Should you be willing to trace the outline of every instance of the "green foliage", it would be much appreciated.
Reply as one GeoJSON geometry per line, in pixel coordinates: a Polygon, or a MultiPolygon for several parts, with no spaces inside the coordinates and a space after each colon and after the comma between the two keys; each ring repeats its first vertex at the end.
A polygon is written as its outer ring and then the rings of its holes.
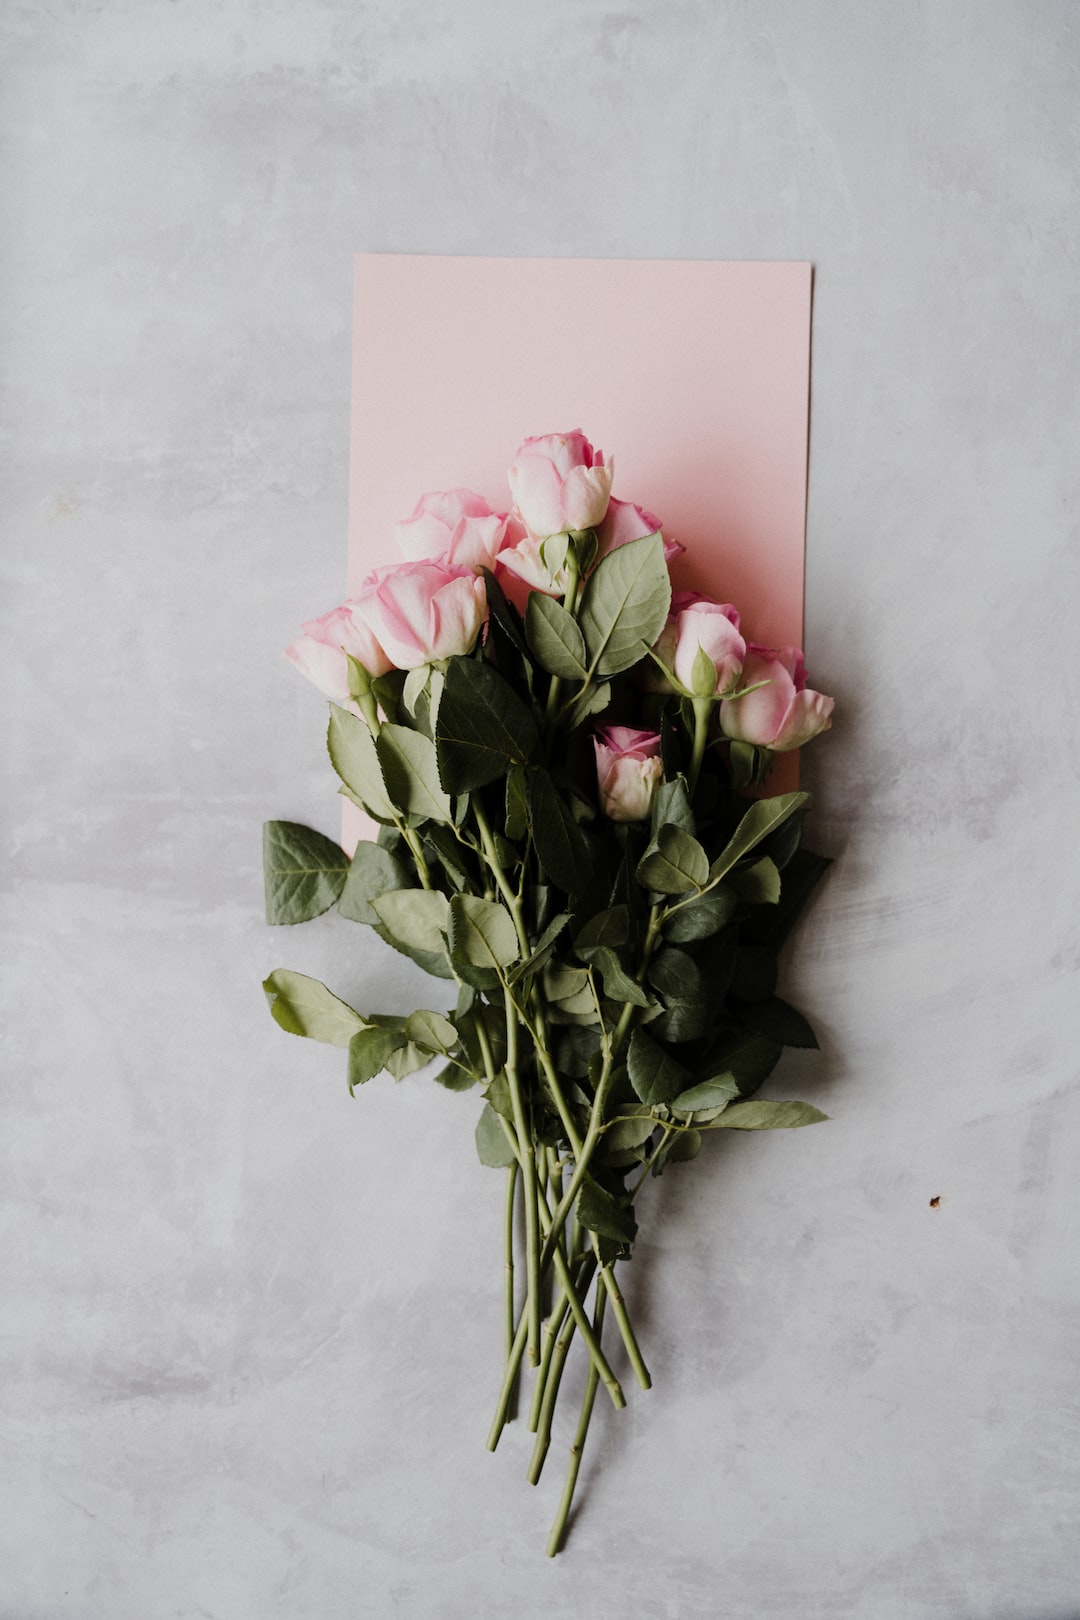
{"type": "Polygon", "coordinates": [[[473,658],[455,657],[449,660],[436,726],[437,774],[446,791],[455,795],[470,792],[506,775],[513,765],[522,765],[532,757],[540,738],[534,716],[503,677],[490,664],[473,658]]]}
{"type": "Polygon", "coordinates": [[[449,904],[449,938],[451,959],[463,978],[480,988],[492,988],[502,980],[501,970],[518,960],[520,952],[514,922],[505,906],[499,902],[462,894],[453,897],[449,904]]]}
{"type": "Polygon", "coordinates": [[[657,640],[667,618],[672,593],[660,533],[619,546],[602,559],[588,580],[581,602],[580,622],[592,671],[602,679],[618,674],[641,660],[643,649],[657,640]]]}
{"type": "Polygon", "coordinates": [[[637,869],[638,880],[644,887],[663,894],[681,895],[703,890],[710,877],[709,860],[704,848],[694,837],[677,825],[667,825],[660,828],[655,839],[642,858],[637,869]]]}
{"type": "Polygon", "coordinates": [[[584,681],[587,673],[587,653],[584,638],[576,620],[559,601],[535,590],[529,596],[525,620],[525,631],[530,648],[543,669],[563,679],[584,681]]]}
{"type": "Polygon", "coordinates": [[[294,924],[309,920],[327,911],[341,895],[350,862],[341,847],[320,833],[300,824],[284,821],[268,821],[263,826],[263,855],[266,919],[269,924],[294,924]]]}
{"type": "Polygon", "coordinates": [[[382,725],[376,744],[377,752],[387,790],[394,803],[410,817],[448,823],[452,821],[452,809],[449,796],[440,783],[435,744],[420,732],[388,722],[382,725]]]}
{"type": "Polygon", "coordinates": [[[372,902],[373,908],[392,942],[402,949],[433,953],[442,950],[444,933],[449,923],[450,903],[440,891],[417,889],[404,889],[381,894],[372,902]]]}
{"type": "Polygon", "coordinates": [[[365,723],[349,712],[331,704],[327,739],[328,754],[348,797],[377,820],[391,823],[396,817],[395,807],[388,794],[375,744],[365,723]]]}
{"type": "Polygon", "coordinates": [[[642,1028],[637,1028],[631,1039],[628,1055],[628,1073],[633,1090],[640,1100],[650,1106],[671,1104],[686,1088],[688,1071],[642,1028]]]}
{"type": "Polygon", "coordinates": [[[589,1230],[620,1244],[632,1245],[637,1233],[637,1225],[629,1199],[618,1197],[606,1190],[590,1176],[585,1175],[578,1198],[577,1211],[580,1224],[589,1230]]]}
{"type": "Polygon", "coordinates": [[[540,865],[549,879],[570,896],[576,896],[588,883],[592,869],[588,842],[570,807],[547,770],[538,768],[531,773],[528,782],[528,804],[530,828],[540,865]]]}
{"type": "Polygon", "coordinates": [[[506,1168],[513,1162],[515,1155],[499,1117],[488,1103],[484,1103],[476,1128],[475,1137],[478,1156],[482,1165],[493,1168],[506,1168]]]}
{"type": "Polygon", "coordinates": [[[724,876],[759,843],[777,829],[785,821],[808,803],[809,795],[804,792],[794,792],[756,801],[742,818],[735,832],[710,869],[710,877],[714,881],[724,876]]]}
{"type": "Polygon", "coordinates": [[[262,982],[273,1018],[288,1033],[347,1048],[353,1035],[366,1026],[366,1021],[352,1008],[331,993],[321,982],[302,974],[278,968],[262,982]]]}
{"type": "Polygon", "coordinates": [[[744,1130],[795,1128],[827,1120],[828,1116],[809,1104],[796,1101],[773,1102],[756,1099],[730,1105],[715,1122],[712,1128],[726,1128],[744,1130]]]}

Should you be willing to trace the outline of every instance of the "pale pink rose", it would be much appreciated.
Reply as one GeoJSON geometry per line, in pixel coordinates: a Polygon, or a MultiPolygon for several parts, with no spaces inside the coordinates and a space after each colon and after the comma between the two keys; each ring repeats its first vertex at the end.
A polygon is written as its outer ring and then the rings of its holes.
{"type": "Polygon", "coordinates": [[[597,776],[602,809],[611,820],[622,822],[643,820],[649,817],[655,792],[663,774],[660,734],[626,727],[613,726],[598,729],[594,736],[597,776]]]}
{"type": "MultiPolygon", "coordinates": [[[[653,649],[656,655],[672,674],[680,687],[693,692],[693,670],[698,649],[703,648],[717,670],[714,693],[721,693],[733,686],[739,675],[746,652],[746,644],[739,631],[740,614],[732,604],[718,604],[695,592],[675,592],[672,596],[669,618],[653,649]]],[[[672,689],[654,666],[647,683],[654,690],[672,689]]]]}
{"type": "Polygon", "coordinates": [[[511,514],[506,526],[505,542],[496,559],[496,575],[507,597],[524,613],[529,593],[535,590],[556,597],[564,596],[568,583],[568,575],[565,565],[555,569],[548,566],[542,555],[544,540],[530,533],[516,514],[511,514]]]}
{"type": "Polygon", "coordinates": [[[803,653],[795,647],[772,649],[750,642],[742,671],[743,685],[768,682],[741,697],[724,701],[720,706],[720,721],[723,732],[730,738],[781,752],[794,750],[831,725],[834,699],[807,688],[803,653]]]}
{"type": "Polygon", "coordinates": [[[346,654],[352,655],[372,676],[382,675],[392,667],[391,661],[365,622],[357,615],[355,602],[349,601],[318,618],[304,623],[302,634],[291,642],[285,650],[285,656],[317,687],[336,703],[345,704],[350,700],[346,654]]]}
{"type": "Polygon", "coordinates": [[[531,533],[541,538],[573,530],[583,530],[601,523],[609,502],[613,468],[605,463],[601,452],[595,451],[579,429],[563,434],[552,434],[527,439],[519,448],[507,476],[518,512],[531,533]]]}
{"type": "MultiPolygon", "coordinates": [[[[598,554],[602,556],[626,543],[661,531],[661,522],[654,514],[634,503],[611,497],[604,518],[597,529],[598,554]]],[[[664,559],[669,565],[686,550],[678,541],[663,537],[664,559]]]]}
{"type": "Polygon", "coordinates": [[[439,559],[454,567],[478,571],[494,566],[495,558],[505,541],[508,514],[495,512],[484,498],[466,489],[449,490],[422,495],[410,517],[396,524],[397,537],[403,553],[411,560],[439,559]]]}
{"type": "Polygon", "coordinates": [[[362,583],[355,602],[356,610],[398,669],[409,669],[473,650],[486,614],[486,595],[483,580],[467,570],[451,568],[439,561],[417,561],[385,566],[370,573],[362,583]]]}

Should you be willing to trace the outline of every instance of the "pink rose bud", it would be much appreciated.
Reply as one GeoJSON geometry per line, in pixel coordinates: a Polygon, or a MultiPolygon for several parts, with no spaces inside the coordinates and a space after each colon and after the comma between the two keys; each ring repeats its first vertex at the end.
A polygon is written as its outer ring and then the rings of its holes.
{"type": "MultiPolygon", "coordinates": [[[[647,510],[633,503],[612,497],[604,518],[597,530],[598,554],[602,556],[624,544],[661,531],[661,521],[647,510]]],[[[664,537],[663,542],[665,560],[669,565],[686,550],[678,541],[664,537]]]]}
{"type": "Polygon", "coordinates": [[[626,822],[648,819],[654,795],[663,773],[660,734],[626,727],[612,726],[598,729],[594,737],[598,784],[603,812],[613,821],[626,822]]]}
{"type": "Polygon", "coordinates": [[[531,533],[541,538],[573,530],[595,527],[601,522],[608,507],[613,470],[578,429],[568,433],[529,438],[519,448],[507,477],[518,512],[531,533]]]}
{"type": "MultiPolygon", "coordinates": [[[[694,592],[675,592],[668,620],[654,648],[656,655],[671,672],[679,686],[696,696],[709,696],[726,691],[738,680],[747,646],[739,631],[740,614],[732,604],[718,604],[694,592]],[[698,658],[699,648],[706,655],[716,673],[711,674],[698,658]]],[[[652,681],[654,690],[663,683],[652,681]]]]}
{"type": "Polygon", "coordinates": [[[422,495],[410,517],[395,525],[401,550],[411,560],[439,559],[453,567],[475,571],[494,567],[495,557],[506,540],[507,514],[494,512],[484,498],[465,488],[422,495]]]}
{"type": "Polygon", "coordinates": [[[795,647],[772,649],[750,642],[742,671],[743,685],[752,686],[759,682],[769,683],[740,697],[724,701],[720,706],[720,721],[723,732],[728,738],[783,752],[794,750],[831,725],[834,699],[807,688],[803,653],[795,647]]]}
{"type": "Polygon", "coordinates": [[[285,655],[315,686],[336,703],[345,704],[350,700],[346,654],[352,655],[372,676],[382,675],[392,667],[391,661],[364,621],[357,615],[355,603],[350,601],[303,625],[303,633],[285,649],[285,655]]]}
{"type": "Polygon", "coordinates": [[[356,611],[398,669],[410,669],[457,654],[469,653],[474,647],[486,614],[486,595],[483,579],[466,570],[452,568],[439,561],[415,561],[382,567],[366,576],[355,601],[356,611]]]}

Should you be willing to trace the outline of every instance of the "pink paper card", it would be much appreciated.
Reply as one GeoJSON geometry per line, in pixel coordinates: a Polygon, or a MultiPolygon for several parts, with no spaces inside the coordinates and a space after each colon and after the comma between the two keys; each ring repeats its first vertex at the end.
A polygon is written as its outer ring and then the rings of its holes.
{"type": "MultiPolygon", "coordinates": [[[[480,258],[361,254],[356,265],[350,470],[349,591],[373,568],[398,559],[393,527],[427,490],[466,486],[504,510],[510,503],[505,471],[524,437],[580,428],[615,466],[613,492],[658,514],[665,532],[688,548],[672,570],[676,583],[738,606],[748,638],[772,645],[802,644],[810,344],[811,267],[808,263],[480,258]]],[[[346,807],[345,847],[364,834],[365,818],[346,807]]],[[[783,761],[785,781],[770,782],[774,790],[791,783],[794,760],[783,761]]]]}

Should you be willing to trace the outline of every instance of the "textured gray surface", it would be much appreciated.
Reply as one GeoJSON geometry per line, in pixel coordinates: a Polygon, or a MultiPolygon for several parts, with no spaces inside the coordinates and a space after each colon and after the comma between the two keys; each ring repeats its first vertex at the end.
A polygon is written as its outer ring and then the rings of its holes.
{"type": "Polygon", "coordinates": [[[0,1601],[2,1620],[333,1620],[340,1616],[858,1620],[1073,1620],[1080,1614],[1077,1206],[1076,786],[1078,43],[1072,4],[819,5],[383,4],[125,0],[38,5],[4,6],[6,461],[4,749],[6,962],[0,1601]],[[277,657],[298,620],[337,599],[344,568],[351,259],[356,250],[811,259],[817,264],[807,634],[813,674],[839,698],[839,723],[808,760],[820,843],[841,858],[791,959],[788,985],[825,1031],[824,1057],[791,1064],[786,1090],[822,1102],[834,1122],[790,1137],[738,1140],[655,1186],[630,1284],[657,1387],[602,1419],[569,1554],[542,1559],[552,1489],[524,1484],[520,1435],[485,1453],[499,1326],[498,1180],[473,1165],[473,1102],[414,1082],[347,1099],[338,1054],[287,1039],[267,1019],[258,979],[279,962],[325,976],[370,1004],[407,1005],[417,983],[337,920],[272,937],[261,920],[257,824],[269,814],[336,826],[317,701],[277,657]]]}

